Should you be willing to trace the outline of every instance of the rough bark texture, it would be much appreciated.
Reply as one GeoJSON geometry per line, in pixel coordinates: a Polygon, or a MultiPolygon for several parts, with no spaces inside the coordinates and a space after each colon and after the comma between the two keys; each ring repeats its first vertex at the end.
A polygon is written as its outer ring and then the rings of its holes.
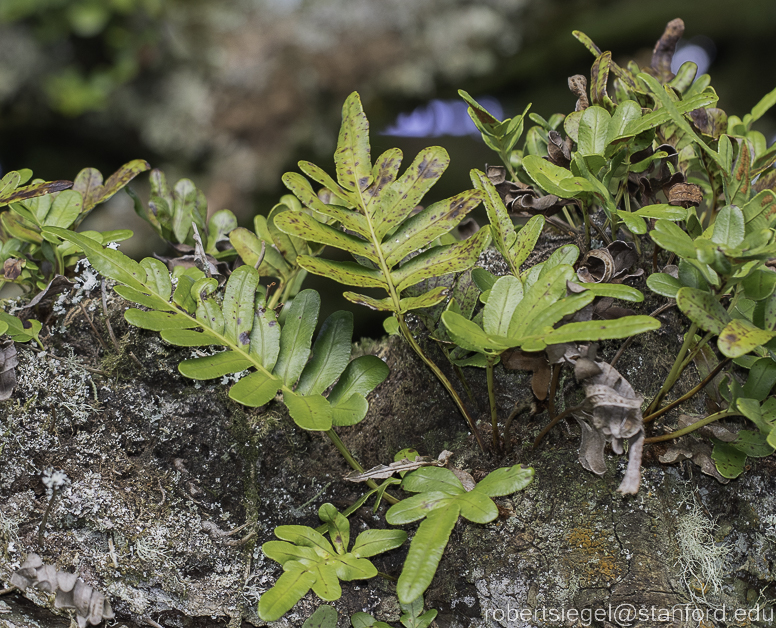
{"type": "MultiPolygon", "coordinates": [[[[192,352],[167,346],[156,334],[129,327],[121,316],[128,304],[113,294],[108,300],[109,317],[120,347],[103,350],[86,318],[85,309],[106,345],[110,346],[98,288],[67,298],[51,319],[46,354],[19,345],[18,388],[0,411],[0,589],[31,550],[62,570],[75,571],[110,598],[120,626],[263,626],[256,614],[257,599],[280,575],[280,566],[262,556],[260,548],[278,524],[318,525],[317,508],[327,500],[342,509],[358,498],[361,487],[341,480],[348,468],[324,435],[298,430],[279,402],[254,411],[233,404],[221,382],[196,383],[179,376],[176,366],[192,352]],[[41,545],[37,540],[49,499],[40,478],[45,469],[64,470],[71,482],[55,495],[41,545]]],[[[359,425],[341,430],[342,437],[365,467],[390,462],[398,449],[411,446],[434,457],[444,448],[455,452],[452,465],[469,470],[477,480],[495,467],[524,463],[536,468],[536,481],[523,492],[497,500],[501,517],[487,526],[458,522],[436,576],[425,597],[427,607],[440,610],[435,624],[442,628],[575,625],[573,621],[552,621],[549,609],[665,608],[698,600],[699,607],[755,608],[776,598],[776,459],[755,459],[743,477],[724,486],[689,464],[665,467],[656,460],[666,445],[647,447],[640,494],[624,498],[616,493],[627,459],[609,455],[607,475],[600,478],[583,470],[576,458],[580,438],[575,424],[558,425],[534,452],[529,445],[548,420],[546,412],[516,418],[508,453],[502,458],[481,454],[444,390],[398,337],[357,345],[357,351],[379,354],[390,365],[391,377],[372,394],[369,416],[359,425]],[[691,561],[711,554],[723,547],[716,571],[700,573],[691,561]],[[509,610],[536,612],[535,618],[514,619],[509,610]],[[716,574],[724,584],[718,591],[711,585],[716,574]]],[[[669,309],[660,330],[637,338],[616,367],[649,400],[667,373],[681,337],[683,318],[669,309]]],[[[367,610],[382,621],[398,622],[399,606],[391,582],[379,580],[343,584],[339,627],[354,611],[367,610]]],[[[46,594],[30,591],[26,597],[14,591],[0,596],[0,627],[68,627],[69,618],[53,614],[46,594]]],[[[497,368],[497,396],[502,422],[516,404],[531,397],[529,374],[497,368]]],[[[484,371],[466,371],[487,442],[488,415],[484,371]]],[[[274,627],[299,626],[320,602],[310,593],[274,627]]],[[[374,516],[368,504],[350,518],[354,534],[368,527],[385,527],[383,508],[374,516]]],[[[373,559],[379,571],[398,576],[407,546],[373,559]]],[[[575,404],[581,393],[571,374],[563,373],[558,405],[575,404]]],[[[698,378],[690,368],[674,394],[690,388],[698,378]]],[[[611,360],[620,343],[603,344],[599,355],[611,360]]],[[[671,622],[636,621],[618,625],[667,626],[671,622]]],[[[654,310],[662,300],[647,296],[644,311],[654,310]]],[[[609,616],[591,625],[617,625],[609,616]]],[[[431,354],[443,365],[444,357],[431,345],[431,354]]],[[[703,412],[702,402],[682,410],[703,412]]],[[[737,625],[732,621],[705,623],[718,626],[737,625]]]]}

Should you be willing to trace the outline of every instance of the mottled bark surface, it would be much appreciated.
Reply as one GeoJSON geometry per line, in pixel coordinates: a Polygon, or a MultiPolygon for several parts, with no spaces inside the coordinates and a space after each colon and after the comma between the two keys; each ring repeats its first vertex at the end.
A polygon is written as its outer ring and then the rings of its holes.
{"type": "MultiPolygon", "coordinates": [[[[195,383],[178,375],[177,362],[192,352],[168,347],[156,334],[129,327],[121,316],[128,304],[114,295],[108,299],[110,320],[121,347],[102,349],[81,308],[82,303],[107,347],[111,347],[98,289],[68,300],[51,320],[46,355],[19,345],[18,388],[0,410],[0,588],[7,586],[9,575],[32,550],[63,571],[75,571],[110,598],[120,626],[162,625],[167,627],[258,626],[256,602],[281,573],[278,565],[262,556],[260,547],[280,524],[318,525],[317,508],[327,500],[342,509],[359,497],[362,487],[341,480],[348,468],[325,436],[298,430],[279,402],[262,409],[245,409],[230,401],[221,382],[195,383]],[[39,528],[49,501],[40,477],[46,469],[64,470],[71,482],[56,495],[40,545],[39,528]]],[[[714,572],[699,573],[708,604],[752,609],[776,598],[776,459],[755,459],[743,477],[724,486],[689,464],[663,466],[656,458],[667,446],[647,446],[641,491],[633,498],[615,493],[628,459],[607,454],[608,473],[600,478],[582,469],[577,459],[579,432],[575,422],[557,426],[534,452],[529,445],[548,420],[546,412],[515,419],[509,451],[503,458],[481,454],[444,390],[397,337],[357,346],[357,350],[376,354],[388,361],[392,376],[372,394],[369,416],[360,424],[340,432],[364,467],[391,462],[397,450],[410,446],[435,457],[443,448],[455,452],[451,464],[470,471],[477,480],[494,468],[523,462],[536,468],[536,480],[526,491],[497,500],[501,517],[487,526],[458,522],[425,602],[439,610],[436,626],[466,628],[575,625],[550,619],[551,609],[615,608],[620,604],[666,609],[704,596],[702,585],[686,572],[691,559],[722,552],[724,560],[716,562],[723,587],[713,590],[714,572]],[[529,609],[537,619],[511,619],[500,612],[529,609]],[[712,543],[702,534],[711,529],[712,543]]],[[[668,370],[684,324],[675,310],[667,311],[660,330],[637,338],[616,367],[649,400],[668,370]]],[[[367,610],[383,621],[397,622],[400,609],[390,582],[378,580],[343,584],[340,627],[354,611],[367,610]]],[[[67,627],[69,619],[52,614],[46,594],[11,592],[0,597],[0,627],[67,627]]],[[[503,422],[516,403],[531,397],[528,373],[497,370],[497,398],[503,422]]],[[[484,371],[466,371],[487,442],[487,400],[484,371]]],[[[374,516],[369,504],[350,517],[354,534],[368,527],[385,527],[383,508],[374,516]]],[[[277,626],[299,626],[320,602],[310,593],[277,626]]],[[[379,571],[398,576],[407,546],[373,559],[379,571]]],[[[582,391],[565,371],[558,406],[577,403],[582,391]]],[[[693,369],[680,381],[679,392],[689,389],[698,379],[693,369]]],[[[600,355],[611,360],[620,343],[602,345],[600,355]]],[[[662,301],[648,296],[643,311],[654,310],[662,301]]],[[[632,625],[664,626],[672,623],[649,620],[632,625]]],[[[704,412],[701,400],[683,412],[704,412]]],[[[445,360],[434,347],[430,350],[441,365],[445,360]]],[[[737,625],[732,621],[706,625],[737,625]]]]}

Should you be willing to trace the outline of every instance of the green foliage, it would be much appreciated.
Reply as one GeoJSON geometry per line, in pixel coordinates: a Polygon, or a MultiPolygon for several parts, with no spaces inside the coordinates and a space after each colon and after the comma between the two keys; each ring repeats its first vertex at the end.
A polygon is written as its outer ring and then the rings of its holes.
{"type": "Polygon", "coordinates": [[[256,407],[266,404],[280,392],[292,418],[304,430],[329,431],[333,425],[352,425],[363,419],[369,407],[364,396],[387,377],[388,371],[384,363],[374,356],[363,356],[349,362],[353,321],[350,313],[336,312],[325,321],[311,351],[312,337],[318,317],[320,298],[315,291],[301,291],[288,307],[282,329],[273,310],[267,308],[265,289],[259,285],[259,273],[250,266],[239,266],[230,276],[220,299],[216,281],[197,268],[190,268],[179,274],[174,289],[167,267],[159,260],[147,258],[138,263],[117,251],[106,248],[83,234],[76,234],[60,228],[46,228],[48,232],[76,245],[85,251],[90,262],[101,274],[123,284],[114,288],[121,296],[150,310],[130,309],[125,312],[125,319],[135,326],[160,332],[163,339],[174,345],[190,347],[223,347],[225,351],[182,361],[178,369],[185,377],[207,380],[254,369],[230,388],[229,397],[245,405],[256,407]],[[321,394],[339,378],[328,399],[321,394]]]}
{"type": "MultiPolygon", "coordinates": [[[[9,172],[0,182],[0,206],[7,205],[9,209],[0,213],[1,234],[0,262],[4,269],[3,281],[15,283],[28,290],[43,290],[55,274],[62,275],[83,257],[83,251],[73,244],[51,236],[47,230],[50,227],[75,230],[98,205],[108,200],[135,177],[150,167],[144,160],[135,160],[124,165],[104,182],[100,172],[92,168],[82,169],[72,183],[67,181],[43,182],[37,179],[30,185],[21,185],[31,178],[31,171],[9,172]],[[46,272],[46,265],[52,269],[46,272]]],[[[133,234],[128,229],[100,233],[91,231],[87,235],[103,244],[125,240],[133,234]]]]}
{"type": "MultiPolygon", "coordinates": [[[[278,278],[280,285],[269,303],[272,307],[279,302],[283,302],[298,293],[308,272],[299,265],[300,256],[314,257],[320,254],[324,247],[283,232],[275,225],[275,218],[286,212],[304,212],[313,215],[309,210],[305,210],[297,198],[291,195],[284,195],[278,204],[274,206],[266,217],[258,215],[254,218],[254,231],[239,227],[229,233],[229,241],[245,263],[257,267],[260,275],[278,278]]],[[[317,214],[322,223],[330,222],[325,215],[317,214]]]]}
{"type": "Polygon", "coordinates": [[[158,26],[164,22],[148,20],[149,17],[159,17],[166,3],[161,0],[3,0],[0,4],[0,24],[21,21],[25,22],[42,46],[50,47],[49,54],[59,56],[63,47],[70,40],[85,41],[97,41],[104,58],[100,64],[90,66],[82,62],[79,56],[64,67],[47,69],[40,82],[51,109],[68,116],[76,116],[89,111],[98,111],[104,109],[113,93],[120,87],[135,77],[141,69],[143,56],[148,57],[149,45],[162,36],[158,26]]]}
{"type": "Polygon", "coordinates": [[[534,216],[517,232],[497,191],[485,174],[475,170],[472,175],[475,186],[483,191],[495,245],[509,264],[512,274],[496,279],[479,273],[483,290],[482,300],[486,301],[480,325],[451,308],[441,316],[451,337],[460,348],[495,357],[508,348],[522,347],[527,351],[539,351],[549,344],[577,341],[594,341],[612,338],[622,338],[658,328],[660,322],[650,317],[627,317],[613,320],[568,323],[554,330],[557,323],[590,303],[597,296],[607,296],[635,302],[643,301],[643,296],[639,291],[624,285],[592,283],[581,284],[579,292],[567,295],[567,283],[576,278],[572,265],[580,253],[574,245],[559,248],[545,261],[520,274],[520,266],[530,255],[541,233],[544,222],[543,216],[534,216]]]}
{"type": "Polygon", "coordinates": [[[311,162],[299,162],[299,168],[310,178],[325,188],[323,195],[333,201],[328,204],[314,193],[308,180],[296,173],[286,173],[282,180],[308,211],[282,211],[273,221],[280,231],[299,239],[333,247],[351,253],[355,262],[335,261],[303,254],[296,258],[297,264],[309,272],[329,277],[343,284],[364,288],[382,288],[389,296],[380,299],[354,292],[343,293],[348,300],[378,310],[393,312],[400,332],[443,384],[466,419],[479,443],[483,446],[473,419],[444,373],[428,358],[412,337],[403,318],[406,312],[434,306],[447,298],[447,289],[441,286],[404,296],[405,291],[429,279],[467,270],[472,267],[490,240],[490,228],[483,228],[466,240],[458,242],[448,234],[483,199],[479,190],[469,190],[415,212],[418,204],[446,169],[450,159],[442,147],[424,149],[403,174],[398,176],[402,155],[398,149],[391,149],[379,156],[373,166],[370,155],[369,126],[358,95],[354,91],[343,105],[342,124],[334,157],[337,181],[311,162]]]}
{"type": "Polygon", "coordinates": [[[483,198],[477,190],[470,190],[431,205],[414,215],[414,210],[447,167],[449,159],[445,150],[439,147],[427,148],[420,153],[402,176],[397,177],[402,153],[396,149],[385,151],[372,166],[368,136],[369,126],[358,96],[355,92],[347,100],[343,108],[343,120],[335,156],[337,182],[316,166],[308,162],[299,162],[300,169],[309,177],[327,189],[336,199],[336,204],[326,204],[314,194],[308,181],[296,173],[283,175],[283,182],[312,213],[297,211],[283,212],[275,218],[275,224],[283,232],[301,239],[334,247],[352,253],[356,262],[339,262],[303,255],[298,256],[298,264],[310,272],[326,276],[346,285],[383,288],[390,296],[380,300],[358,293],[346,292],[345,297],[352,301],[375,309],[399,313],[435,305],[446,297],[445,290],[432,290],[417,296],[402,299],[402,291],[428,278],[462,271],[472,266],[489,240],[489,229],[483,229],[466,241],[442,244],[437,240],[452,230],[483,198]],[[340,224],[342,230],[316,219],[317,212],[340,224]]]}
{"type": "Polygon", "coordinates": [[[228,235],[237,227],[237,219],[231,211],[226,209],[215,212],[208,221],[207,201],[205,195],[188,179],[181,179],[171,189],[162,170],[155,169],[150,172],[151,191],[148,206],[144,204],[137,194],[127,189],[133,200],[136,213],[150,224],[159,236],[169,243],[186,245],[194,250],[195,244],[195,228],[200,237],[204,252],[216,259],[229,259],[235,257],[235,251],[230,248],[225,248],[218,246],[229,241],[228,235]]]}
{"type": "Polygon", "coordinates": [[[337,612],[332,606],[326,605],[321,605],[304,623],[302,628],[337,628],[337,612]]]}
{"type": "Polygon", "coordinates": [[[349,552],[350,523],[333,505],[326,503],[319,510],[319,517],[326,525],[330,541],[314,529],[304,526],[280,526],[275,529],[275,534],[281,541],[270,541],[261,546],[265,556],[283,565],[283,573],[272,588],[261,596],[257,612],[264,621],[276,621],[311,589],[317,596],[326,601],[338,600],[342,594],[339,582],[371,578],[377,575],[377,570],[368,558],[400,546],[406,541],[406,532],[395,530],[368,530],[359,534],[349,552]]]}
{"type": "Polygon", "coordinates": [[[39,336],[43,325],[37,320],[31,319],[25,321],[0,310],[0,335],[4,334],[8,334],[14,342],[19,342],[24,343],[33,340],[43,349],[39,336]]]}
{"type": "MultiPolygon", "coordinates": [[[[415,495],[391,506],[385,519],[394,526],[421,520],[397,584],[404,628],[428,628],[437,611],[424,612],[422,594],[430,585],[458,518],[485,525],[498,515],[492,498],[523,489],[533,480],[532,468],[498,468],[478,484],[435,465],[391,478],[398,465],[361,470],[332,428],[357,424],[367,413],[366,395],[387,377],[387,365],[372,355],[351,360],[352,314],[337,311],[326,320],[313,343],[320,305],[319,294],[301,287],[308,271],[356,288],[381,288],[384,298],[346,291],[348,300],[393,314],[385,321],[386,332],[403,335],[452,394],[479,441],[475,424],[445,376],[421,350],[406,325],[405,314],[413,311],[442,346],[464,382],[462,366],[486,367],[495,452],[500,449],[493,369],[508,348],[538,353],[551,345],[626,338],[660,327],[651,315],[576,321],[572,318],[599,297],[642,303],[642,292],[621,283],[578,283],[574,267],[581,253],[575,244],[560,245],[545,261],[523,269],[547,224],[579,236],[572,214],[583,214],[588,245],[593,224],[604,241],[631,238],[634,251],[653,246],[653,270],[661,260],[668,266],[646,277],[650,290],[673,300],[690,324],[674,366],[646,412],[650,421],[711,384],[719,411],[671,434],[646,439],[646,443],[682,436],[721,418],[740,415],[756,427],[713,440],[712,458],[722,476],[735,479],[751,457],[771,456],[776,448],[776,276],[768,262],[776,256],[776,151],[752,125],[776,102],[775,89],[741,119],[720,110],[709,78],[688,61],[674,75],[660,45],[648,72],[631,63],[623,68],[579,31],[574,36],[595,55],[588,89],[585,77],[571,77],[569,85],[579,100],[575,111],[546,118],[525,112],[500,122],[464,91],[460,92],[485,143],[501,157],[511,181],[472,170],[473,189],[418,208],[450,162],[442,147],[425,148],[400,176],[401,151],[390,148],[372,163],[368,122],[356,92],[347,98],[334,159],[336,178],[306,160],[282,178],[290,192],[268,214],[254,218],[253,231],[239,227],[228,209],[207,218],[205,195],[185,178],[170,188],[162,171],[153,170],[148,204],[131,192],[136,210],[161,237],[182,251],[193,250],[198,268],[176,267],[172,277],[163,262],[149,258],[136,262],[105,245],[131,236],[128,231],[74,232],[89,213],[149,166],[142,160],[131,161],[104,182],[96,169],[83,170],[73,183],[31,181],[31,171],[8,172],[0,181],[0,257],[6,282],[15,282],[29,291],[42,290],[54,274],[65,274],[84,254],[98,272],[118,282],[116,293],[140,306],[124,313],[131,325],[159,332],[167,343],[199,350],[177,367],[186,378],[234,380],[229,397],[247,406],[263,406],[280,393],[292,419],[303,429],[325,431],[361,477],[371,488],[343,514],[327,503],[319,511],[323,527],[280,526],[262,551],[283,566],[283,574],[258,603],[264,621],[276,621],[311,589],[325,601],[341,597],[340,581],[372,578],[378,572],[368,558],[402,545],[407,534],[393,530],[368,530],[351,546],[348,516],[372,497],[397,502],[386,490],[396,484],[415,495]],[[661,402],[687,366],[702,354],[709,377],[683,398],[660,409],[661,402]],[[456,239],[453,229],[482,201],[491,223],[463,242],[456,239]],[[511,272],[501,278],[473,265],[491,239],[511,272]],[[244,264],[215,277],[207,258],[229,261],[239,255],[244,264]],[[353,262],[321,258],[326,245],[352,254],[353,262]],[[280,285],[273,293],[259,283],[262,277],[274,278],[280,285]],[[519,228],[510,213],[532,216],[519,228]]],[[[596,416],[615,425],[625,406],[612,386],[588,383],[620,375],[585,349],[576,356],[577,381],[587,381],[585,403],[598,394],[596,416]]],[[[0,332],[19,342],[40,341],[41,324],[0,312],[0,332]]],[[[324,605],[303,624],[308,628],[336,627],[336,610],[324,605]]],[[[643,433],[639,403],[632,394],[637,440],[630,441],[633,464],[643,433]]],[[[390,627],[363,612],[350,619],[354,628],[390,627]]],[[[534,355],[529,360],[550,379],[549,361],[534,355]]],[[[116,7],[93,8],[93,26],[116,7]]],[[[25,8],[14,2],[0,10],[0,19],[25,8]]],[[[402,449],[394,461],[413,460],[417,453],[402,449]]],[[[554,370],[551,391],[555,394],[559,372],[554,370]]]]}
{"type": "MultiPolygon", "coordinates": [[[[404,628],[428,628],[439,612],[434,609],[424,612],[424,604],[422,596],[420,596],[408,604],[400,603],[400,607],[403,612],[400,618],[400,622],[404,628]]],[[[391,626],[385,622],[377,621],[370,615],[366,613],[360,612],[354,614],[351,618],[351,624],[353,628],[391,628],[391,626]]]]}
{"type": "Polygon", "coordinates": [[[423,519],[414,537],[397,585],[397,592],[400,602],[408,604],[420,598],[431,582],[455,524],[460,516],[475,523],[484,524],[494,520],[499,512],[491,498],[510,494],[523,489],[533,480],[534,470],[517,465],[513,467],[498,469],[492,472],[468,492],[452,471],[438,467],[425,467],[406,475],[402,483],[403,490],[417,494],[392,506],[386,514],[386,520],[392,525],[402,525],[423,519]]]}
{"type": "Polygon", "coordinates": [[[531,105],[529,104],[521,115],[500,121],[472,98],[465,90],[459,90],[459,95],[468,103],[468,114],[481,134],[486,145],[499,154],[507,168],[511,170],[512,166],[509,155],[523,134],[525,117],[531,105]]]}

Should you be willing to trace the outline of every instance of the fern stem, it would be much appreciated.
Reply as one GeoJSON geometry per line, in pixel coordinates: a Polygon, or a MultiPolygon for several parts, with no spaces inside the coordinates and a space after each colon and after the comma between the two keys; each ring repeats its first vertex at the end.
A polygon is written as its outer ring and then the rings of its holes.
{"type": "Polygon", "coordinates": [[[702,381],[687,393],[651,414],[642,418],[645,423],[652,421],[690,398],[702,390],[706,385],[710,383],[713,379],[731,360],[731,358],[728,358],[718,363],[702,381]]]}
{"type": "Polygon", "coordinates": [[[674,385],[681,374],[683,370],[683,363],[686,355],[698,329],[696,324],[692,323],[685,337],[683,344],[670,372],[660,389],[646,411],[647,416],[653,414],[664,397],[674,385]]]}
{"type": "Polygon", "coordinates": [[[486,366],[488,392],[491,415],[492,435],[494,451],[499,451],[500,445],[499,441],[498,422],[497,409],[495,397],[494,372],[494,365],[493,360],[489,358],[486,366]]]}
{"type": "Polygon", "coordinates": [[[581,410],[582,405],[567,408],[552,419],[548,425],[542,430],[536,438],[531,449],[536,449],[543,439],[556,424],[574,412],[581,410]]]}
{"type": "Polygon", "coordinates": [[[589,210],[586,206],[582,211],[584,220],[584,225],[585,241],[587,249],[589,250],[591,245],[591,222],[589,214],[589,210]]]}
{"type": "MultiPolygon", "coordinates": [[[[331,441],[345,459],[349,466],[359,473],[363,473],[364,469],[355,459],[347,447],[332,427],[325,432],[331,441]]],[[[383,494],[385,500],[392,504],[396,504],[400,501],[385,491],[383,494]]],[[[376,490],[378,486],[375,481],[370,479],[366,482],[369,487],[376,490]]]]}
{"type": "Polygon", "coordinates": [[[576,229],[577,227],[571,216],[567,206],[563,206],[562,210],[567,221],[572,228],[576,229]]]}
{"type": "Polygon", "coordinates": [[[729,409],[727,409],[708,416],[686,427],[676,431],[658,436],[647,438],[644,441],[645,444],[665,441],[680,437],[690,433],[713,422],[726,417],[740,415],[740,413],[729,409]]]}
{"type": "Polygon", "coordinates": [[[512,181],[516,183],[519,182],[517,175],[511,163],[509,156],[507,152],[502,150],[500,152],[500,156],[508,171],[511,177],[512,181]]]}
{"type": "Polygon", "coordinates": [[[403,314],[397,312],[396,315],[401,333],[415,352],[432,371],[448,392],[461,413],[465,417],[480,448],[484,454],[485,448],[480,435],[470,414],[466,409],[460,397],[453,387],[451,383],[438,366],[425,354],[412,335],[404,319],[403,314]]]}

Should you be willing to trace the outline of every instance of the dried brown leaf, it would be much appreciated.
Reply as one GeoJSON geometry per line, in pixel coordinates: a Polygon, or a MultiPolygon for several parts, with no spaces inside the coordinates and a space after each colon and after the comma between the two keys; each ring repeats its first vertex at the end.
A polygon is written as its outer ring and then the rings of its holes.
{"type": "Polygon", "coordinates": [[[575,111],[582,111],[589,107],[589,101],[587,93],[587,78],[583,75],[576,75],[569,77],[568,82],[569,89],[578,99],[575,107],[575,111]]]}
{"type": "Polygon", "coordinates": [[[9,339],[4,341],[0,342],[0,401],[4,401],[10,398],[17,384],[15,369],[18,363],[17,353],[15,348],[15,344],[13,340],[9,339]]]}
{"type": "Polygon", "coordinates": [[[669,81],[675,76],[671,69],[671,64],[676,48],[678,42],[684,32],[685,26],[683,20],[676,18],[668,23],[663,34],[657,42],[653,51],[651,66],[653,73],[661,82],[665,83],[669,81]]]}
{"type": "Polygon", "coordinates": [[[49,283],[44,290],[39,293],[26,305],[14,311],[18,313],[33,308],[38,305],[47,305],[59,294],[68,290],[75,284],[62,275],[56,275],[49,283]]]}
{"type": "Polygon", "coordinates": [[[454,475],[459,479],[467,492],[471,491],[476,487],[476,483],[472,475],[465,471],[460,469],[452,468],[451,470],[454,475]]]}
{"type": "Polygon", "coordinates": [[[3,263],[3,279],[7,281],[13,281],[18,278],[26,264],[26,260],[10,257],[3,263]]]}
{"type": "Polygon", "coordinates": [[[682,438],[677,443],[670,445],[666,452],[658,457],[659,461],[664,464],[670,464],[684,460],[690,460],[701,469],[702,473],[713,477],[722,484],[726,484],[731,480],[720,475],[715,465],[711,456],[712,450],[711,446],[706,442],[692,438],[682,438]]]}
{"type": "Polygon", "coordinates": [[[412,461],[406,458],[387,465],[378,465],[361,473],[353,471],[345,475],[343,479],[352,482],[364,482],[370,479],[386,479],[397,473],[411,471],[426,466],[444,466],[443,462],[434,459],[430,457],[419,457],[412,461]]]}
{"type": "Polygon", "coordinates": [[[558,132],[551,130],[548,134],[548,155],[551,162],[561,167],[566,168],[570,165],[571,159],[571,147],[572,139],[567,137],[565,141],[558,132]]]}
{"type": "Polygon", "coordinates": [[[76,621],[79,626],[98,625],[104,620],[112,620],[115,616],[110,604],[103,594],[81,580],[77,574],[59,571],[52,565],[45,565],[40,556],[34,553],[30,553],[22,566],[11,575],[10,582],[23,592],[29,587],[35,587],[47,592],[56,594],[54,604],[55,608],[70,609],[76,609],[76,621]]]}
{"type": "Polygon", "coordinates": [[[636,494],[640,483],[640,470],[644,433],[641,408],[643,399],[637,395],[628,381],[606,362],[596,362],[592,365],[586,363],[594,361],[581,355],[578,361],[580,369],[575,368],[575,375],[581,378],[586,398],[574,414],[582,430],[582,441],[578,458],[583,467],[599,475],[605,473],[604,450],[606,442],[611,443],[613,451],[622,455],[624,441],[629,440],[629,459],[628,468],[618,490],[624,494],[636,494]]]}
{"type": "Polygon", "coordinates": [[[551,377],[551,369],[545,352],[528,353],[518,349],[506,351],[502,355],[502,363],[505,368],[513,370],[524,370],[531,371],[533,374],[531,381],[532,390],[537,399],[544,400],[547,398],[551,377]]]}
{"type": "Polygon", "coordinates": [[[695,184],[683,183],[676,183],[669,188],[667,193],[669,204],[677,206],[687,207],[700,205],[703,199],[703,193],[701,187],[695,184]]]}

